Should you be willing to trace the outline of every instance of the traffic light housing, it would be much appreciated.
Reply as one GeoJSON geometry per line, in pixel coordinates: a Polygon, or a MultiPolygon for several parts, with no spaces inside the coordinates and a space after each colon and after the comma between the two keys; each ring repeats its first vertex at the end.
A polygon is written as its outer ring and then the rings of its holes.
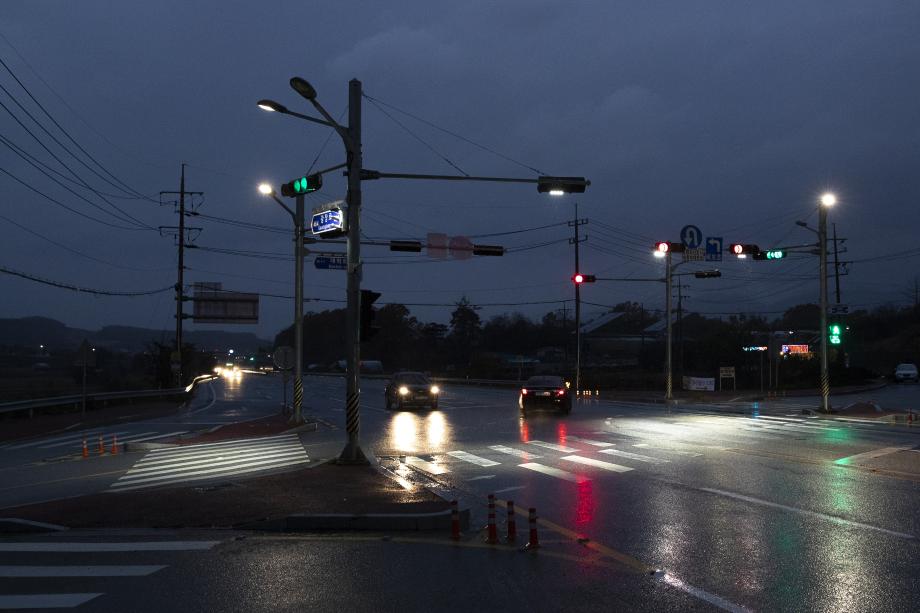
{"type": "Polygon", "coordinates": [[[596,282],[596,275],[590,275],[577,273],[571,278],[575,284],[592,283],[596,282]]]}
{"type": "Polygon", "coordinates": [[[760,249],[757,245],[749,244],[740,244],[737,243],[729,245],[729,251],[733,254],[739,257],[751,255],[756,259],[762,259],[758,257],[760,249]]]}
{"type": "Polygon", "coordinates": [[[587,186],[590,186],[590,181],[582,177],[568,177],[540,176],[537,181],[538,189],[538,193],[548,193],[551,195],[560,195],[568,193],[584,193],[587,186]]]}
{"type": "Polygon", "coordinates": [[[786,257],[786,251],[782,249],[773,249],[775,250],[762,251],[758,251],[753,254],[753,260],[775,260],[782,259],[786,257]]]}
{"type": "Polygon", "coordinates": [[[708,270],[704,271],[698,271],[694,272],[695,278],[714,278],[721,277],[722,273],[717,270],[708,270]]]}
{"type": "Polygon", "coordinates": [[[286,197],[295,197],[319,190],[322,186],[322,174],[312,174],[314,175],[303,176],[282,185],[281,190],[282,195],[286,197]]]}
{"type": "Polygon", "coordinates": [[[831,345],[840,345],[842,342],[842,333],[844,329],[844,326],[838,323],[832,323],[828,325],[828,343],[831,345]]]}
{"type": "Polygon", "coordinates": [[[660,241],[655,244],[655,251],[663,255],[671,252],[678,253],[685,251],[685,245],[682,243],[678,243],[666,241],[660,241]]]}
{"type": "Polygon", "coordinates": [[[368,341],[379,332],[380,327],[373,325],[376,313],[373,307],[374,302],[381,296],[381,293],[369,290],[361,290],[360,305],[360,333],[359,340],[362,342],[368,341]]]}

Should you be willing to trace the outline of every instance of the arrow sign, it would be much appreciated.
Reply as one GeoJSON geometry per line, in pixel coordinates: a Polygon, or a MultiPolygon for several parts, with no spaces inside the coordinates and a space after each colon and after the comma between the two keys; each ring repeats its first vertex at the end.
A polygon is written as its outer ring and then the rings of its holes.
{"type": "Polygon", "coordinates": [[[706,261],[722,261],[723,243],[723,237],[706,237],[706,261]]]}
{"type": "Polygon", "coordinates": [[[701,231],[696,225],[688,225],[681,229],[680,237],[683,244],[687,247],[693,249],[700,247],[703,241],[703,236],[701,231]]]}

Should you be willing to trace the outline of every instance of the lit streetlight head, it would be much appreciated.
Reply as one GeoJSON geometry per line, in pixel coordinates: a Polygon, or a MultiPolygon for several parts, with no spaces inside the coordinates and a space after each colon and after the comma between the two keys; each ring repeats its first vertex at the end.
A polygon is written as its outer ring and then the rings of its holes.
{"type": "Polygon", "coordinates": [[[271,185],[267,183],[261,183],[258,187],[259,192],[264,195],[271,195],[274,191],[271,185]]]}
{"type": "Polygon", "coordinates": [[[266,111],[273,112],[279,112],[283,113],[287,112],[287,108],[281,104],[272,100],[264,99],[257,103],[258,107],[266,111]]]}
{"type": "Polygon", "coordinates": [[[561,189],[553,189],[548,192],[550,196],[563,196],[565,193],[565,191],[561,189]]]}
{"type": "Polygon", "coordinates": [[[306,99],[311,101],[315,99],[318,94],[311,84],[304,79],[299,77],[294,77],[290,79],[290,86],[299,94],[306,99]]]}
{"type": "Polygon", "coordinates": [[[834,206],[837,201],[836,197],[833,193],[827,192],[822,195],[820,201],[822,205],[827,207],[834,206]]]}

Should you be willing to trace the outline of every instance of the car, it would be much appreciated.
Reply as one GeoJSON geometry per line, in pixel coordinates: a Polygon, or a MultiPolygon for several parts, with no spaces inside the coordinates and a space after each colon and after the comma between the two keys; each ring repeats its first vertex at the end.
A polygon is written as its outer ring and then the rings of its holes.
{"type": "Polygon", "coordinates": [[[568,386],[561,376],[531,376],[523,385],[520,391],[519,406],[522,413],[526,413],[528,410],[540,407],[554,409],[566,414],[570,413],[572,408],[572,397],[568,386]]]}
{"type": "Polygon", "coordinates": [[[400,372],[393,375],[384,390],[386,410],[400,410],[412,406],[429,408],[433,410],[438,409],[440,393],[440,388],[431,382],[427,376],[420,372],[400,372]]]}
{"type": "Polygon", "coordinates": [[[910,381],[917,382],[918,380],[918,369],[916,365],[911,363],[903,363],[898,365],[895,371],[895,381],[900,382],[910,381]]]}

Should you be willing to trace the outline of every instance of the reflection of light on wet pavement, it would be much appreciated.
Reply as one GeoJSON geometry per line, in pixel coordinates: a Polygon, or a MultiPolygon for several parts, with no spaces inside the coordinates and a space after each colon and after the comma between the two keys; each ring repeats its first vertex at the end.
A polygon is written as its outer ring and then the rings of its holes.
{"type": "Polygon", "coordinates": [[[577,484],[576,524],[578,528],[583,530],[591,524],[594,518],[596,504],[591,481],[585,481],[577,484]]]}
{"type": "Polygon", "coordinates": [[[531,438],[530,434],[530,430],[528,425],[525,419],[522,417],[519,418],[520,440],[523,442],[529,442],[531,438]]]}
{"type": "Polygon", "coordinates": [[[447,424],[443,413],[438,411],[430,413],[426,420],[428,446],[432,447],[439,447],[443,445],[447,437],[447,424]]]}
{"type": "Polygon", "coordinates": [[[403,412],[394,416],[391,424],[390,435],[390,445],[399,452],[416,452],[416,447],[417,429],[416,416],[412,414],[403,412]]]}
{"type": "Polygon", "coordinates": [[[566,446],[567,427],[565,422],[560,422],[557,427],[558,444],[562,446],[566,446]]]}

